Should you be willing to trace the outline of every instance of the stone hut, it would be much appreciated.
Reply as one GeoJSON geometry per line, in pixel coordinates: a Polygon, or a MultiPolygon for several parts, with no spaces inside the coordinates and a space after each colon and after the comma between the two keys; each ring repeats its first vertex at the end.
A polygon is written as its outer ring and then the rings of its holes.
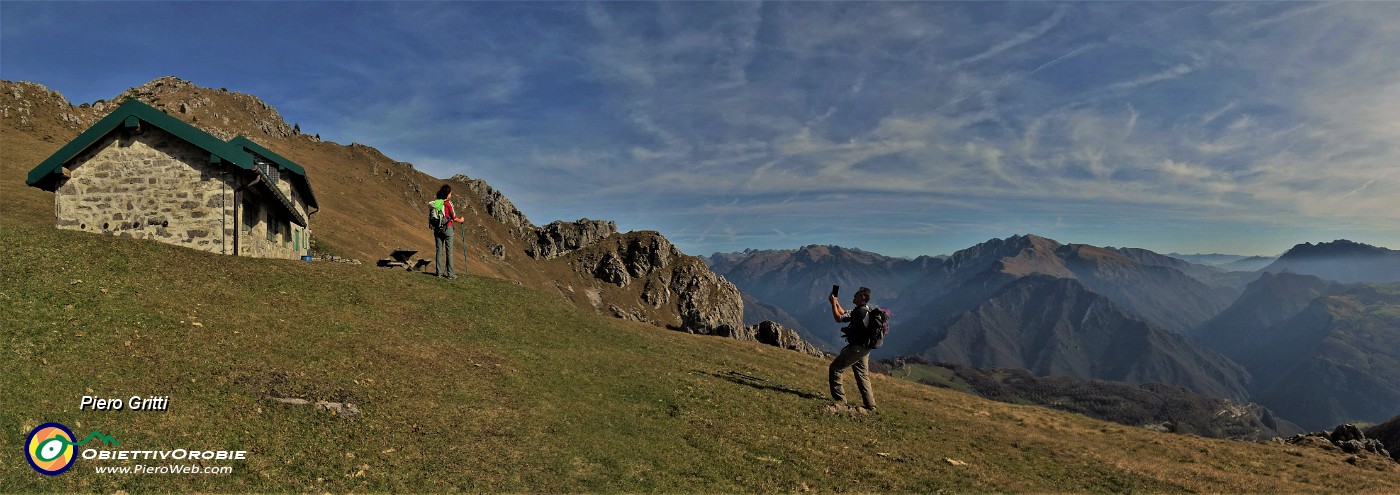
{"type": "Polygon", "coordinates": [[[303,167],[241,136],[227,142],[134,99],[127,101],[29,172],[26,183],[55,193],[55,215],[58,228],[153,240],[216,253],[257,257],[295,259],[309,252],[310,219],[318,208],[303,167]]]}

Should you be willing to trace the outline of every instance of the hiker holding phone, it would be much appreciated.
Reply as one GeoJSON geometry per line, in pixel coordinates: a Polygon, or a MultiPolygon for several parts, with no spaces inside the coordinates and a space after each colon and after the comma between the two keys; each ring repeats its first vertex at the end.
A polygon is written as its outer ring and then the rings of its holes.
{"type": "Polygon", "coordinates": [[[866,410],[875,412],[876,406],[868,372],[869,367],[870,341],[869,317],[872,310],[869,305],[871,292],[869,288],[861,287],[852,298],[853,308],[849,313],[841,306],[837,297],[839,286],[834,286],[829,298],[834,320],[838,323],[849,323],[842,331],[843,337],[849,341],[829,367],[829,382],[832,399],[840,406],[845,404],[845,396],[842,383],[842,376],[846,368],[852,368],[866,410]]]}

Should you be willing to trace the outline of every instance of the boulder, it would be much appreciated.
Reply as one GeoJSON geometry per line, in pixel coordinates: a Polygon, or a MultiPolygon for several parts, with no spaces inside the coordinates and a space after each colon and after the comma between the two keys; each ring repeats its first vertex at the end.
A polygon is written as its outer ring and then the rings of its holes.
{"type": "Polygon", "coordinates": [[[1334,429],[1331,433],[1321,431],[1304,434],[1296,435],[1287,440],[1288,444],[1307,446],[1319,446],[1325,449],[1336,448],[1347,454],[1360,455],[1366,453],[1375,454],[1387,458],[1391,458],[1391,454],[1380,440],[1368,438],[1359,428],[1351,424],[1343,424],[1334,429]]]}
{"type": "Polygon", "coordinates": [[[819,348],[803,340],[797,332],[772,321],[764,321],[757,324],[744,327],[731,331],[726,331],[718,335],[748,341],[753,341],[818,357],[826,356],[819,348]]]}
{"type": "Polygon", "coordinates": [[[1352,424],[1344,424],[1339,426],[1330,434],[1330,440],[1345,452],[1352,454],[1358,454],[1362,452],[1368,452],[1377,454],[1387,457],[1391,457],[1390,453],[1380,440],[1367,438],[1359,428],[1352,424]]]}

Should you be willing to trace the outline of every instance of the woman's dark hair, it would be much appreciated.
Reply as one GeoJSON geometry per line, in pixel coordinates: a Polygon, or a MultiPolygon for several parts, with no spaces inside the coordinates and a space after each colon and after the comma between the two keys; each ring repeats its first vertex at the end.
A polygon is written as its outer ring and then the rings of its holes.
{"type": "Polygon", "coordinates": [[[436,194],[436,199],[442,200],[447,198],[447,196],[451,193],[452,187],[448,184],[443,184],[436,194]]]}

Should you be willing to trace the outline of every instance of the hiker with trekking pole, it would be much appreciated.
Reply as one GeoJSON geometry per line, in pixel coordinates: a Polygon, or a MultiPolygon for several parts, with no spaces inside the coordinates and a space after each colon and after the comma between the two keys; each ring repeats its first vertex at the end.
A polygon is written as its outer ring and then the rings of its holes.
{"type": "MultiPolygon", "coordinates": [[[[443,184],[436,194],[436,200],[430,203],[429,224],[433,232],[436,246],[435,263],[438,278],[455,279],[454,266],[452,257],[453,231],[453,221],[461,225],[464,221],[463,217],[457,216],[451,200],[452,190],[450,184],[443,184]]],[[[466,254],[465,238],[466,230],[463,224],[464,258],[466,254]]]]}

